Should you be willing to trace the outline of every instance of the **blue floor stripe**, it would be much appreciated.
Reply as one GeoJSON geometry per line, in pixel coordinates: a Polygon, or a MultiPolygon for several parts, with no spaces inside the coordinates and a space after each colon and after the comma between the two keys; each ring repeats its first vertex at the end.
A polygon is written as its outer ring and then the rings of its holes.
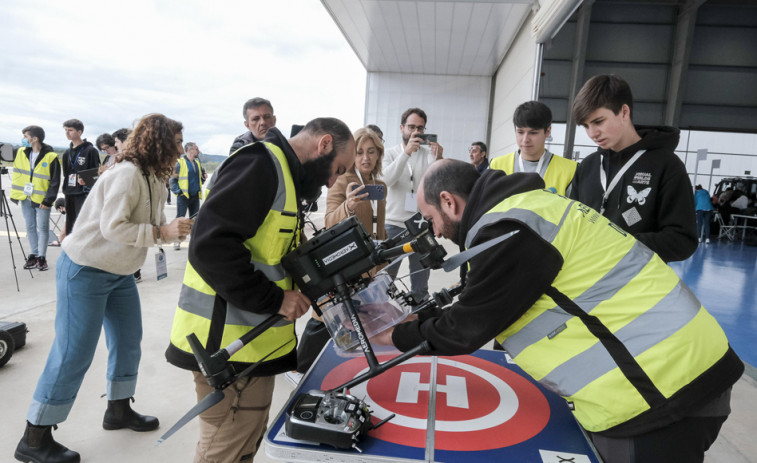
{"type": "Polygon", "coordinates": [[[743,360],[753,366],[757,366],[757,304],[755,294],[757,290],[757,246],[748,246],[740,242],[714,241],[710,244],[701,243],[696,252],[687,260],[669,264],[674,270],[694,292],[705,307],[718,321],[726,333],[732,347],[743,360]]]}

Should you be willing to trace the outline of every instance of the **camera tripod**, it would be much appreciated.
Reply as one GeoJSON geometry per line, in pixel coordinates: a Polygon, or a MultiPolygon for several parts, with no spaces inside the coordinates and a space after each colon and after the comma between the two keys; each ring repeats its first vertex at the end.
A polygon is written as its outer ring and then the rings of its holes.
{"type": "MultiPolygon", "coordinates": [[[[13,218],[5,191],[2,187],[2,174],[7,172],[7,168],[3,167],[0,167],[0,217],[4,218],[6,231],[8,238],[8,243],[10,251],[11,260],[11,264],[13,268],[17,291],[20,291],[12,243],[12,239],[10,229],[11,224],[20,248],[25,262],[27,258],[13,218]]],[[[33,274],[30,268],[29,271],[33,279],[33,274]]]]}

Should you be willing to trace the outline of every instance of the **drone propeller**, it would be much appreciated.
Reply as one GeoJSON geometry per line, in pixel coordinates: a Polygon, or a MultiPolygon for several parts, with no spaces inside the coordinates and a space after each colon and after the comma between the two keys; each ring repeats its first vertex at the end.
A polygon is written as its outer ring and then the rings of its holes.
{"type": "Polygon", "coordinates": [[[167,432],[158,440],[156,445],[160,444],[172,435],[196,416],[223,400],[224,396],[223,390],[240,378],[248,375],[264,361],[272,355],[294,341],[290,340],[270,352],[257,362],[250,365],[241,372],[233,376],[231,380],[224,386],[216,389],[211,393],[206,396],[191,409],[167,432]]]}
{"type": "Polygon", "coordinates": [[[195,417],[223,400],[224,396],[224,393],[222,389],[216,389],[206,396],[192,408],[157,441],[156,445],[160,444],[171,436],[195,417]]]}
{"type": "Polygon", "coordinates": [[[442,263],[442,269],[446,272],[450,272],[456,269],[466,262],[482,252],[520,232],[517,230],[487,241],[457,254],[451,257],[442,263]]]}

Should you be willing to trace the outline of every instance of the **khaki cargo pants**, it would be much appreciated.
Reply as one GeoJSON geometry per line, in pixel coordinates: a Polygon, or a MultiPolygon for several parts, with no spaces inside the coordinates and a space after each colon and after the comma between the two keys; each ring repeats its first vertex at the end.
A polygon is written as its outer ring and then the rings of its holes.
{"type": "MultiPolygon", "coordinates": [[[[200,415],[200,438],[197,445],[194,463],[247,463],[252,462],[261,442],[267,427],[269,413],[275,381],[274,375],[265,377],[240,378],[237,382],[224,390],[225,396],[223,400],[200,415]]],[[[193,372],[198,401],[214,391],[201,373],[193,372]]]]}

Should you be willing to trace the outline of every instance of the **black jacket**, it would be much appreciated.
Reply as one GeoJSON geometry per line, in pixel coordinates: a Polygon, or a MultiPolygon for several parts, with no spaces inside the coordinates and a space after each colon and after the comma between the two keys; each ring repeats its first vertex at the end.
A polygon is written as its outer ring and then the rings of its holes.
{"type": "Polygon", "coordinates": [[[600,211],[604,192],[600,179],[600,164],[607,174],[608,185],[618,170],[639,150],[646,149],[645,153],[627,170],[609,196],[604,215],[653,250],[666,262],[684,260],[693,254],[697,246],[693,189],[684,164],[674,152],[679,140],[679,130],[671,127],[640,128],[636,130],[643,139],[619,152],[608,150],[599,150],[585,158],[578,166],[573,180],[570,197],[600,211]]]}
{"type": "Polygon", "coordinates": [[[100,166],[100,158],[99,151],[91,143],[84,139],[82,144],[74,148],[72,143],[64,153],[61,160],[63,171],[63,193],[67,196],[76,196],[88,194],[90,188],[80,185],[77,181],[74,186],[69,186],[69,176],[84,170],[96,168],[100,166]]]}
{"type": "MultiPolygon", "coordinates": [[[[471,353],[503,331],[528,310],[552,285],[563,265],[563,259],[559,252],[530,229],[511,220],[504,220],[481,228],[470,247],[514,230],[521,230],[517,234],[473,258],[465,287],[457,302],[444,312],[420,314],[418,320],[396,325],[391,340],[403,352],[428,339],[434,355],[459,355],[471,353]]],[[[675,394],[662,406],[654,408],[601,433],[611,437],[624,437],[642,434],[695,414],[697,410],[711,402],[730,388],[743,373],[744,365],[730,347],[726,354],[713,366],[675,394]]],[[[457,242],[464,243],[468,231],[484,213],[509,196],[544,187],[543,180],[536,174],[518,173],[506,176],[500,171],[490,169],[481,176],[469,196],[459,228],[457,242]]]]}
{"type": "MultiPolygon", "coordinates": [[[[396,325],[393,335],[393,344],[404,352],[428,339],[435,355],[458,355],[471,353],[482,347],[515,321],[533,305],[551,284],[562,266],[562,259],[558,252],[527,227],[511,221],[503,221],[487,227],[481,231],[472,246],[515,230],[519,233],[473,258],[471,262],[471,271],[467,273],[465,289],[455,304],[441,316],[426,319],[425,315],[417,321],[396,325]]],[[[544,183],[538,174],[515,174],[506,176],[504,172],[490,168],[482,174],[469,196],[458,231],[457,243],[464,243],[467,231],[481,216],[507,197],[527,191],[544,188],[544,183]]]]}
{"type": "Polygon", "coordinates": [[[228,153],[231,154],[243,146],[259,141],[250,130],[234,139],[233,143],[228,153]]]}
{"type": "MultiPolygon", "coordinates": [[[[251,264],[249,251],[242,243],[254,235],[265,220],[273,204],[278,186],[277,168],[264,148],[256,145],[229,157],[215,173],[217,179],[192,228],[192,239],[189,245],[188,260],[204,281],[216,291],[216,304],[211,322],[211,337],[206,347],[213,352],[222,346],[218,345],[225,321],[225,300],[240,308],[263,314],[276,314],[280,308],[284,295],[283,290],[277,286],[251,264]]],[[[285,137],[276,129],[270,129],[265,140],[280,147],[287,157],[296,190],[299,190],[300,162],[285,137]]],[[[268,376],[296,369],[296,349],[288,355],[275,360],[267,361],[254,371],[250,376],[268,376]]],[[[198,367],[193,356],[176,348],[171,344],[166,352],[167,360],[178,367],[197,371],[198,367]]],[[[244,369],[247,364],[238,364],[237,371],[244,369]]]]}
{"type": "MultiPolygon", "coordinates": [[[[58,156],[56,156],[50,166],[50,182],[45,197],[42,201],[41,204],[47,207],[52,207],[56,199],[60,187],[61,167],[58,156]]],[[[42,143],[41,149],[35,161],[35,164],[31,166],[31,171],[33,172],[36,166],[46,154],[54,151],[52,147],[49,145],[42,143]]],[[[33,148],[29,147],[24,149],[24,153],[29,160],[33,148]]],[[[39,207],[39,204],[32,202],[33,207],[39,207]]]]}

